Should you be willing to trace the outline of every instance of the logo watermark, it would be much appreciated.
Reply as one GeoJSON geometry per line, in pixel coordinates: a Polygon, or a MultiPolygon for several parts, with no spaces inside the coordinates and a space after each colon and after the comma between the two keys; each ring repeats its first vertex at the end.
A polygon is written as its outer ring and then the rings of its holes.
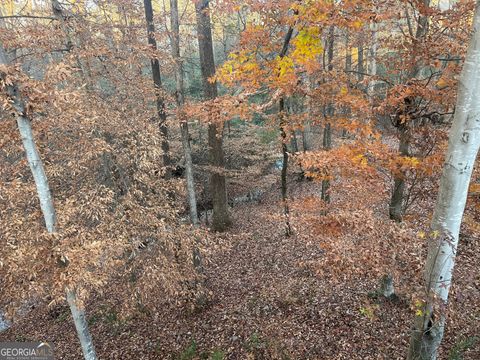
{"type": "Polygon", "coordinates": [[[52,344],[45,342],[0,342],[0,360],[54,360],[53,349],[52,344]]]}

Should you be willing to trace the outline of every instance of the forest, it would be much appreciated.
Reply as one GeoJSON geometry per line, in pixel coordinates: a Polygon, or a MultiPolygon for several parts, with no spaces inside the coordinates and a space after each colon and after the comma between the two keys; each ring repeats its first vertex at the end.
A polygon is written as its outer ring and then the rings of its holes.
{"type": "Polygon", "coordinates": [[[0,359],[86,359],[246,360],[341,359],[480,360],[480,127],[480,0],[0,0],[0,359]],[[44,357],[6,356],[8,346],[39,342],[44,357]]]}

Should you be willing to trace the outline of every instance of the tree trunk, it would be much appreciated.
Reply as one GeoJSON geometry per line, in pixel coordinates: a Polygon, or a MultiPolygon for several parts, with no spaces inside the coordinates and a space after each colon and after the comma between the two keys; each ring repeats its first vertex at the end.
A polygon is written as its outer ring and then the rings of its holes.
{"type": "Polygon", "coordinates": [[[364,79],[365,68],[364,65],[364,46],[362,34],[360,34],[357,56],[358,61],[357,68],[358,75],[357,77],[359,82],[363,81],[364,79]]]}
{"type": "MultiPolygon", "coordinates": [[[[34,140],[30,120],[26,115],[25,105],[22,99],[17,86],[13,85],[7,85],[6,90],[9,97],[15,110],[17,123],[24,147],[27,159],[35,182],[42,212],[48,233],[54,233],[56,230],[56,216],[55,209],[45,170],[34,140]]],[[[77,330],[77,334],[80,340],[84,354],[86,360],[95,360],[96,357],[86,321],[80,332],[77,323],[76,317],[79,311],[70,306],[77,330]],[[89,352],[85,351],[84,345],[87,335],[89,340],[89,352]]],[[[4,65],[8,65],[8,60],[2,44],[0,44],[0,63],[4,65]]],[[[67,300],[74,299],[74,294],[67,292],[67,300]]]]}
{"type": "MultiPolygon", "coordinates": [[[[401,173],[394,176],[394,186],[390,203],[389,207],[389,211],[390,219],[394,220],[397,222],[401,222],[403,218],[403,214],[404,210],[403,205],[404,194],[406,185],[405,180],[405,175],[401,173]]],[[[407,125],[402,125],[400,129],[400,136],[399,147],[398,151],[400,156],[409,156],[409,145],[410,135],[408,131],[407,125]]]]}
{"type": "MultiPolygon", "coordinates": [[[[184,105],[184,79],[182,62],[180,54],[180,37],[179,33],[180,29],[179,21],[178,4],[178,0],[170,0],[171,33],[172,55],[175,61],[176,95],[176,101],[179,108],[184,105]]],[[[190,213],[190,218],[193,225],[198,226],[199,222],[197,210],[197,205],[193,172],[193,166],[191,153],[190,138],[188,127],[188,120],[181,118],[180,123],[182,144],[185,157],[185,163],[186,183],[190,213]]]]}
{"type": "Polygon", "coordinates": [[[295,129],[294,131],[293,129],[290,143],[291,148],[293,153],[297,153],[299,151],[298,147],[298,143],[296,133],[295,129]]]}
{"type": "MultiPolygon", "coordinates": [[[[288,201],[288,189],[287,182],[288,166],[288,162],[289,156],[287,146],[287,135],[285,129],[286,125],[285,108],[285,100],[282,96],[279,101],[279,108],[278,112],[280,120],[279,125],[281,136],[282,144],[282,154],[283,158],[281,174],[281,189],[282,201],[284,209],[285,225],[285,234],[287,237],[292,235],[292,231],[290,223],[290,217],[288,201]]],[[[289,27],[286,35],[284,41],[283,46],[278,57],[283,58],[287,54],[289,46],[293,33],[293,27],[289,27]]]]}
{"type": "Polygon", "coordinates": [[[382,277],[380,284],[380,294],[384,297],[388,299],[392,298],[395,296],[394,283],[393,277],[391,274],[387,274],[382,277]]]}
{"type": "MultiPolygon", "coordinates": [[[[400,174],[398,175],[394,175],[394,187],[393,189],[389,207],[389,214],[391,219],[401,223],[404,213],[404,208],[403,204],[405,188],[405,174],[400,174]]],[[[399,125],[399,156],[409,156],[409,140],[410,142],[409,126],[407,122],[399,125]]],[[[428,28],[428,16],[419,16],[418,23],[415,35],[416,43],[426,36],[428,28]]],[[[421,71],[421,66],[420,62],[416,62],[410,73],[409,72],[407,81],[418,76],[421,71]]],[[[423,0],[423,5],[428,7],[431,0],[423,0]]],[[[406,109],[406,113],[408,113],[410,109],[406,109]]]]}
{"type": "MultiPolygon", "coordinates": [[[[331,148],[331,125],[328,121],[325,125],[324,129],[323,138],[323,146],[324,150],[330,150],[331,148]]],[[[321,198],[324,202],[329,203],[330,201],[330,191],[329,193],[330,185],[330,180],[325,178],[322,182],[321,198]]]]}
{"type": "MultiPolygon", "coordinates": [[[[332,146],[332,133],[330,120],[334,113],[334,105],[331,103],[327,105],[325,117],[326,121],[324,129],[323,138],[323,146],[324,150],[330,150],[332,146]]],[[[334,42],[334,26],[331,26],[329,30],[328,37],[327,61],[328,61],[327,69],[330,73],[333,69],[333,64],[334,42]]],[[[330,201],[330,195],[329,191],[330,187],[330,179],[322,179],[322,185],[321,198],[324,202],[329,203],[330,201]]]]}
{"type": "Polygon", "coordinates": [[[83,354],[85,360],[96,360],[97,358],[92,339],[88,328],[88,324],[86,319],[84,310],[78,306],[75,292],[71,290],[67,290],[66,294],[67,299],[74,322],[75,326],[80,342],[83,354]]]}
{"type": "MultiPolygon", "coordinates": [[[[347,31],[345,39],[346,56],[345,59],[345,70],[347,77],[347,86],[349,90],[351,87],[351,74],[350,74],[352,70],[352,55],[350,43],[349,38],[349,32],[347,31]]],[[[344,108],[344,112],[346,117],[349,118],[351,113],[351,110],[349,106],[345,106],[344,108]]],[[[345,138],[349,135],[346,129],[344,129],[346,128],[342,129],[342,137],[345,138]]]]}
{"type": "MultiPolygon", "coordinates": [[[[212,123],[208,125],[208,138],[210,163],[215,169],[210,176],[210,187],[212,195],[213,205],[213,211],[212,228],[216,231],[224,231],[232,224],[228,213],[226,183],[225,176],[223,173],[225,165],[223,147],[223,135],[220,127],[216,124],[212,123]]],[[[205,0],[195,2],[197,25],[197,31],[204,96],[208,100],[213,99],[217,97],[217,84],[209,80],[215,73],[215,67],[213,49],[213,44],[209,8],[209,1],[205,0]]]]}
{"type": "MultiPolygon", "coordinates": [[[[304,126],[302,133],[303,150],[304,152],[312,150],[312,145],[310,140],[312,133],[312,126],[311,122],[314,117],[314,106],[312,97],[311,95],[307,97],[307,111],[309,116],[304,126]]],[[[309,92],[314,90],[314,81],[310,75],[306,79],[308,86],[309,92]]]]}
{"type": "MultiPolygon", "coordinates": [[[[164,177],[167,179],[171,178],[171,161],[169,152],[168,131],[166,122],[167,118],[164,99],[161,93],[162,89],[161,73],[160,72],[159,62],[157,58],[152,58],[151,61],[152,74],[156,95],[156,104],[159,121],[159,127],[162,138],[162,144],[161,144],[163,155],[163,161],[165,169],[165,173],[164,177]]],[[[153,15],[152,0],[144,0],[145,17],[147,24],[148,43],[152,48],[153,50],[157,50],[157,45],[155,37],[155,29],[153,15]]]]}
{"type": "Polygon", "coordinates": [[[453,271],[459,236],[461,222],[467,198],[469,185],[473,169],[480,145],[480,120],[478,116],[480,112],[480,31],[480,2],[476,2],[473,24],[474,29],[459,82],[456,109],[449,137],[449,143],[437,200],[433,216],[425,272],[426,299],[416,317],[415,328],[411,338],[408,360],[416,359],[427,360],[436,359],[437,350],[443,338],[448,297],[453,271]]]}
{"type": "Polygon", "coordinates": [[[304,153],[310,150],[309,140],[310,134],[310,124],[307,120],[307,123],[305,124],[303,129],[301,133],[302,139],[302,145],[303,151],[304,153]]]}
{"type": "MultiPolygon", "coordinates": [[[[377,32],[377,23],[372,22],[371,27],[372,37],[372,41],[369,53],[368,66],[369,70],[368,71],[369,75],[373,76],[377,76],[377,60],[376,62],[378,45],[377,32]]],[[[373,101],[373,96],[375,95],[376,79],[374,78],[368,83],[368,94],[371,98],[371,101],[373,101]]]]}
{"type": "Polygon", "coordinates": [[[285,121],[285,107],[284,100],[282,97],[279,101],[280,130],[281,134],[282,142],[282,154],[283,158],[281,174],[281,189],[282,201],[284,209],[285,225],[285,236],[292,236],[292,231],[290,223],[290,217],[288,201],[287,184],[288,163],[289,157],[287,146],[287,135],[285,129],[286,124],[285,121]]]}

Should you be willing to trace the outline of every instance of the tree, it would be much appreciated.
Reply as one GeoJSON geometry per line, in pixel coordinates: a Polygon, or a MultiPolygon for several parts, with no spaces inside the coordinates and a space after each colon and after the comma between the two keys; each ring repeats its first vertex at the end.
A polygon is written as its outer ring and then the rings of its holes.
{"type": "MultiPolygon", "coordinates": [[[[334,104],[331,103],[326,106],[325,113],[325,118],[327,119],[325,123],[323,138],[323,148],[327,151],[331,150],[332,146],[332,139],[331,118],[333,117],[335,109],[334,108],[334,104]]],[[[328,31],[327,45],[327,71],[330,72],[333,70],[333,63],[335,32],[334,34],[335,28],[331,25],[328,31]]],[[[322,187],[321,196],[322,200],[329,204],[330,200],[330,180],[325,178],[322,182],[322,187]]]]}
{"type": "MultiPolygon", "coordinates": [[[[289,156],[287,146],[287,135],[285,129],[287,125],[286,121],[285,106],[285,100],[282,96],[279,101],[280,130],[282,143],[282,156],[281,183],[281,187],[282,201],[284,210],[285,222],[285,235],[288,236],[292,235],[292,231],[290,223],[290,213],[288,203],[288,187],[287,183],[288,165],[289,156]]],[[[287,53],[294,30],[293,27],[289,27],[289,28],[286,34],[282,49],[280,52],[279,57],[281,59],[285,57],[287,53]]]]}
{"type": "Polygon", "coordinates": [[[480,2],[477,1],[473,21],[473,32],[458,86],[458,91],[455,115],[449,135],[449,143],[445,158],[445,162],[436,204],[431,225],[431,232],[429,236],[428,252],[424,275],[425,287],[425,299],[420,303],[415,322],[415,329],[412,334],[408,356],[409,360],[429,360],[436,359],[437,350],[442,340],[444,331],[448,298],[458,244],[461,221],[465,207],[471,175],[480,146],[480,120],[477,116],[480,112],[480,100],[478,95],[480,91],[480,2]]]}
{"type": "MultiPolygon", "coordinates": [[[[394,175],[394,184],[389,207],[389,214],[391,219],[401,223],[404,213],[404,204],[406,183],[405,174],[400,171],[394,175]]],[[[398,152],[400,156],[405,157],[410,156],[410,144],[412,136],[410,126],[405,119],[398,119],[396,126],[399,128],[399,143],[398,152]]],[[[425,13],[425,9],[429,7],[430,0],[422,0],[420,10],[424,12],[419,16],[413,44],[414,50],[419,47],[419,43],[424,42],[428,29],[428,17],[425,13]]],[[[407,83],[418,76],[421,70],[422,66],[421,62],[414,59],[412,69],[408,69],[406,79],[407,83]]],[[[407,97],[405,107],[398,116],[403,118],[407,114],[411,113],[415,105],[414,101],[407,97]]]]}
{"type": "MultiPolygon", "coordinates": [[[[163,160],[165,168],[165,178],[167,179],[171,177],[171,163],[169,151],[168,132],[168,128],[166,123],[167,117],[166,113],[165,102],[161,93],[162,89],[162,84],[159,60],[155,54],[151,59],[152,75],[156,93],[156,102],[157,112],[159,119],[159,126],[162,137],[162,142],[163,160]]],[[[155,37],[155,28],[153,16],[152,0],[144,0],[145,16],[147,24],[148,43],[155,52],[157,49],[157,43],[155,37]]]]}
{"type": "Polygon", "coordinates": [[[178,0],[170,0],[171,41],[172,55],[175,62],[175,71],[176,89],[175,93],[178,110],[178,115],[180,123],[182,143],[185,159],[185,166],[186,182],[189,206],[190,214],[190,219],[193,225],[197,226],[199,222],[197,211],[197,203],[196,199],[194,178],[193,173],[193,169],[188,122],[184,117],[182,110],[180,109],[184,104],[185,99],[184,80],[182,61],[180,54],[180,28],[178,6],[178,0]]]}
{"type": "MultiPolygon", "coordinates": [[[[46,227],[49,233],[54,233],[56,230],[56,214],[53,200],[42,160],[36,146],[31,126],[31,122],[27,114],[27,110],[23,101],[20,95],[19,89],[15,83],[8,84],[7,81],[6,90],[7,95],[11,101],[27,159],[36,185],[38,196],[46,227]]],[[[84,310],[78,304],[77,298],[74,289],[66,288],[66,295],[67,299],[81,345],[85,360],[96,360],[96,355],[91,336],[88,329],[88,324],[86,320],[84,310]]],[[[0,64],[5,67],[9,64],[4,47],[0,43],[0,64]]],[[[1,74],[4,82],[6,74],[1,74]]]]}
{"type": "MultiPolygon", "coordinates": [[[[224,171],[225,164],[223,146],[223,131],[218,124],[211,122],[208,126],[208,138],[210,162],[213,169],[210,176],[210,189],[213,201],[213,211],[212,228],[216,231],[224,231],[230,226],[231,222],[228,212],[227,192],[224,171]]],[[[205,0],[195,1],[197,28],[197,32],[204,97],[207,100],[214,100],[217,96],[217,83],[211,79],[215,74],[215,65],[213,49],[213,43],[209,9],[209,1],[205,0]]]]}

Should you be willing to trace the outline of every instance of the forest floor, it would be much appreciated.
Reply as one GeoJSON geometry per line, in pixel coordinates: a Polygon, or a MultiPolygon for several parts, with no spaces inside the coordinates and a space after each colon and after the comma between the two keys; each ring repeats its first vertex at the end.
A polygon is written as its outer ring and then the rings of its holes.
{"type": "MultiPolygon", "coordinates": [[[[277,196],[265,194],[260,202],[243,204],[231,209],[235,224],[228,235],[218,235],[229,243],[212,255],[205,267],[208,288],[211,294],[208,304],[200,310],[163,300],[161,294],[150,300],[149,309],[124,318],[115,305],[122,296],[122,284],[112,284],[114,291],[92,297],[87,307],[91,330],[100,359],[375,359],[404,359],[407,348],[413,313],[409,292],[419,280],[419,276],[411,278],[409,269],[405,269],[406,278],[400,279],[398,299],[391,301],[374,296],[374,292],[378,285],[377,271],[350,271],[344,260],[357,261],[357,254],[346,254],[344,259],[326,244],[343,233],[330,230],[313,238],[296,218],[296,208],[305,210],[309,201],[320,186],[312,182],[297,183],[292,196],[292,223],[295,228],[295,236],[285,237],[279,216],[280,208],[277,196]],[[328,257],[337,257],[340,264],[324,260],[328,257]]],[[[480,344],[476,341],[480,328],[480,314],[475,299],[479,294],[478,264],[480,260],[478,249],[478,238],[464,243],[460,251],[450,315],[441,359],[480,359],[480,344]]],[[[55,345],[57,359],[81,359],[80,351],[67,306],[53,309],[38,306],[12,328],[0,335],[1,340],[48,340],[55,345]]],[[[347,195],[349,187],[334,183],[336,194],[332,205],[339,207],[363,202],[347,195]]],[[[384,194],[358,194],[371,198],[369,205],[385,212],[386,203],[384,194]]],[[[388,235],[389,221],[382,219],[373,225],[376,231],[371,233],[388,235]],[[378,230],[381,223],[387,224],[378,230]]],[[[380,241],[364,235],[366,244],[380,241]]],[[[413,248],[406,242],[402,247],[413,248]]]]}
{"type": "MultiPolygon", "coordinates": [[[[388,186],[380,179],[361,180],[343,179],[332,183],[332,204],[323,210],[318,203],[320,183],[297,180],[296,175],[290,176],[291,220],[295,235],[285,237],[279,194],[278,174],[272,170],[275,180],[263,185],[263,194],[258,200],[235,205],[231,210],[234,226],[226,233],[213,236],[220,245],[205,257],[205,286],[209,293],[207,305],[193,308],[190,303],[171,301],[160,292],[148,296],[149,301],[132,312],[124,313],[121,304],[131,297],[129,288],[136,286],[121,279],[112,279],[107,292],[93,294],[86,306],[91,333],[100,359],[241,359],[405,359],[425,255],[424,241],[417,233],[427,225],[432,201],[428,199],[412,208],[404,224],[398,226],[388,219],[388,186]],[[390,301],[378,295],[379,279],[386,273],[393,274],[398,297],[390,301]]],[[[480,291],[478,239],[463,237],[459,250],[446,333],[440,360],[480,359],[480,310],[478,306],[480,291]]],[[[81,352],[67,305],[58,305],[52,308],[38,306],[30,311],[11,328],[0,334],[0,341],[48,341],[54,344],[56,359],[81,359],[81,352]]]]}

